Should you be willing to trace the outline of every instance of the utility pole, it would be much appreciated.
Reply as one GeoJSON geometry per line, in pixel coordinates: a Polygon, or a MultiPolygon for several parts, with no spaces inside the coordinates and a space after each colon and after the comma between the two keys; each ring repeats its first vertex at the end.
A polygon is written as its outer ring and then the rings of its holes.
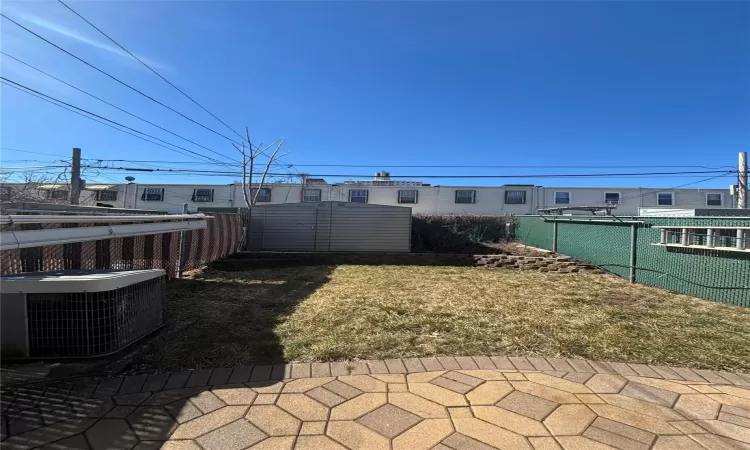
{"type": "Polygon", "coordinates": [[[745,209],[747,208],[748,184],[748,173],[747,152],[739,152],[739,162],[738,185],[738,208],[745,209]]]}
{"type": "Polygon", "coordinates": [[[71,182],[70,197],[70,203],[73,205],[78,205],[81,191],[81,180],[80,176],[81,168],[81,148],[73,148],[72,157],[71,182]]]}
{"type": "Polygon", "coordinates": [[[307,179],[307,173],[303,173],[299,175],[301,184],[300,197],[300,202],[304,202],[304,192],[306,187],[307,179]]]}

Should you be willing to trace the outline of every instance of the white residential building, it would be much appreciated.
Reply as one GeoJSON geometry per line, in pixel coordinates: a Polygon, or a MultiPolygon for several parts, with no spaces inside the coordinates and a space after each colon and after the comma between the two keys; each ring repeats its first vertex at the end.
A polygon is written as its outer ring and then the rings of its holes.
{"type": "MultiPolygon", "coordinates": [[[[275,183],[264,186],[257,203],[287,203],[325,201],[359,202],[386,205],[410,206],[415,214],[534,214],[541,208],[551,208],[571,206],[595,206],[616,205],[615,215],[637,215],[639,208],[733,208],[736,200],[731,197],[728,189],[676,189],[605,187],[547,187],[530,185],[474,186],[432,186],[417,182],[377,180],[368,182],[326,183],[320,179],[304,185],[297,184],[275,183]]],[[[200,207],[245,207],[241,184],[236,182],[231,184],[200,185],[178,184],[137,184],[87,185],[80,198],[82,205],[106,204],[114,207],[159,210],[177,213],[186,205],[189,211],[195,211],[200,207]]],[[[67,185],[42,185],[37,187],[39,198],[63,200],[68,196],[67,185]]],[[[0,192],[4,199],[13,200],[12,191],[21,185],[5,185],[0,192]]]]}

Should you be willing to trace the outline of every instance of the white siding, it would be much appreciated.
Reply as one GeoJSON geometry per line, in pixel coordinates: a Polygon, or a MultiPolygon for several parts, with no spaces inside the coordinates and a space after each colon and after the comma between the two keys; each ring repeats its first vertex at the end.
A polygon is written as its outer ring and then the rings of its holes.
{"type": "Polygon", "coordinates": [[[657,203],[657,193],[673,193],[673,205],[662,207],[696,208],[712,209],[717,208],[732,208],[731,199],[727,190],[719,189],[672,189],[666,188],[662,189],[654,188],[599,188],[552,187],[548,188],[539,188],[540,194],[540,208],[548,208],[565,205],[555,205],[554,200],[555,192],[566,191],[571,192],[571,205],[580,206],[586,205],[595,206],[600,206],[605,204],[604,196],[606,192],[616,192],[620,194],[620,203],[613,212],[617,215],[638,215],[638,207],[661,207],[657,203]],[[723,206],[707,206],[706,193],[721,193],[723,198],[723,206]]]}
{"type": "MultiPolygon", "coordinates": [[[[636,215],[640,207],[657,208],[657,192],[670,192],[674,193],[674,204],[663,208],[701,209],[714,208],[733,208],[732,200],[727,189],[689,189],[625,188],[616,187],[604,188],[507,186],[367,186],[351,184],[330,184],[326,185],[310,185],[305,188],[321,189],[321,201],[337,201],[348,202],[350,189],[368,190],[368,204],[411,207],[414,214],[533,214],[540,208],[567,206],[605,206],[604,192],[616,192],[620,194],[620,203],[613,212],[618,215],[636,215]],[[526,204],[505,204],[505,193],[509,190],[522,190],[526,192],[526,204]],[[398,190],[418,190],[418,202],[414,204],[398,204],[398,190]],[[475,203],[455,203],[456,190],[476,190],[475,203]],[[570,192],[571,205],[555,205],[555,192],[570,192]],[[707,205],[706,193],[721,193],[723,202],[722,206],[707,205]]],[[[245,207],[241,184],[213,185],[138,184],[118,185],[118,201],[105,201],[115,207],[161,210],[176,213],[181,212],[185,203],[190,211],[195,211],[200,207],[245,207]],[[193,191],[197,188],[215,189],[213,202],[192,202],[193,191]],[[144,188],[164,188],[164,201],[141,201],[144,188]]],[[[289,203],[299,203],[302,198],[302,186],[298,184],[271,184],[264,187],[271,190],[271,202],[257,205],[289,203]]],[[[81,205],[95,205],[97,195],[91,190],[83,190],[81,196],[81,205]]]]}

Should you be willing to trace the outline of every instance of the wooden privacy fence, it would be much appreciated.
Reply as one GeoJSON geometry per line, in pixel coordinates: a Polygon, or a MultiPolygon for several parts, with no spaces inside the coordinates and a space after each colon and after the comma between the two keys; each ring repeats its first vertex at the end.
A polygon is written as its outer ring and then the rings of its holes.
{"type": "MultiPolygon", "coordinates": [[[[42,271],[89,269],[164,269],[170,278],[177,277],[182,271],[196,269],[212,261],[226,257],[237,251],[244,241],[244,227],[242,217],[238,214],[217,214],[209,218],[205,229],[181,232],[163,233],[90,241],[0,251],[1,275],[42,271]]],[[[39,230],[57,228],[70,228],[99,225],[94,223],[88,224],[67,223],[63,224],[31,224],[15,225],[16,230],[39,230]]]]}

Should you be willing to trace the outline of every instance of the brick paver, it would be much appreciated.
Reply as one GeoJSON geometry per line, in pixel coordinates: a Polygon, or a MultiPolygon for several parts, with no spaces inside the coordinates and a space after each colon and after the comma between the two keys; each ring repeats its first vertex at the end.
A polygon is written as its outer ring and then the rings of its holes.
{"type": "Polygon", "coordinates": [[[2,448],[44,448],[309,449],[542,449],[742,449],[750,449],[750,375],[731,372],[557,358],[485,356],[440,357],[284,365],[208,369],[3,389],[2,448]]]}

